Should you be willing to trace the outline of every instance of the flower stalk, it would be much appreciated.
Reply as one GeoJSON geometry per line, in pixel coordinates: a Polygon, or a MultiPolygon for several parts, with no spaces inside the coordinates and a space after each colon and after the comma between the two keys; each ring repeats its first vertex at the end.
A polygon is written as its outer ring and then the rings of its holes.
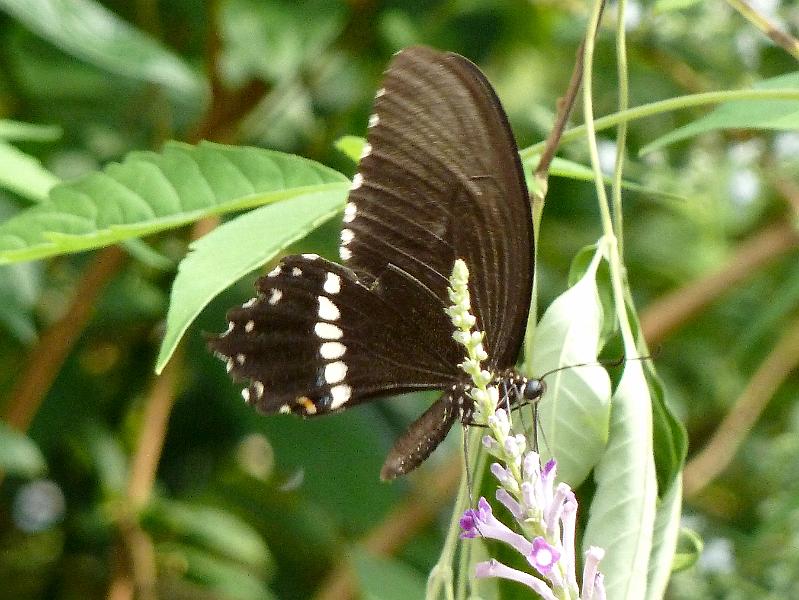
{"type": "Polygon", "coordinates": [[[500,541],[510,546],[526,559],[534,572],[529,573],[512,568],[494,559],[476,564],[475,577],[499,577],[516,581],[528,587],[547,600],[605,600],[605,591],[598,565],[605,552],[597,547],[590,547],[585,556],[581,591],[576,578],[575,543],[577,500],[571,488],[565,483],[556,483],[556,465],[554,458],[542,466],[538,452],[527,448],[526,436],[513,432],[510,416],[505,408],[499,408],[498,389],[492,383],[495,376],[481,366],[488,356],[483,346],[484,333],[475,329],[476,319],[472,314],[468,284],[468,269],[461,259],[455,262],[450,280],[449,297],[452,304],[447,311],[456,329],[452,337],[465,348],[465,359],[459,366],[472,380],[470,395],[475,404],[472,419],[476,425],[485,426],[489,432],[483,438],[483,446],[497,460],[489,468],[499,484],[495,498],[513,517],[512,528],[493,515],[491,505],[481,496],[476,507],[465,511],[460,521],[462,539],[481,537],[500,541]]]}

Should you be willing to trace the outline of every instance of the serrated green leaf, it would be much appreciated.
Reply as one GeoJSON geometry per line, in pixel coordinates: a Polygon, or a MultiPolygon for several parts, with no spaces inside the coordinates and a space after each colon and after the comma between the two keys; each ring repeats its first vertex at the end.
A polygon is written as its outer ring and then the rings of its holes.
{"type": "Polygon", "coordinates": [[[19,150],[10,144],[0,140],[0,188],[4,188],[37,202],[42,202],[46,200],[50,191],[59,181],[58,177],[42,166],[39,160],[19,150]]]}
{"type": "MultiPolygon", "coordinates": [[[[542,455],[545,461],[552,455],[558,460],[558,478],[575,487],[583,481],[601,455],[607,439],[611,387],[608,374],[599,364],[564,369],[553,373],[545,379],[547,389],[539,405],[539,419],[543,442],[542,455]]],[[[534,373],[539,375],[561,367],[596,362],[603,322],[603,311],[596,283],[596,272],[603,257],[601,246],[596,252],[585,274],[579,281],[551,303],[545,312],[535,330],[531,362],[534,373]]]]}
{"type": "Polygon", "coordinates": [[[682,504],[682,477],[676,477],[673,481],[671,487],[662,494],[657,509],[655,520],[648,576],[646,599],[651,600],[661,600],[664,596],[676,557],[675,553],[680,530],[680,520],[682,504]]]}
{"type": "Polygon", "coordinates": [[[211,551],[238,563],[262,571],[271,561],[270,553],[265,543],[256,530],[236,516],[221,509],[160,498],[149,505],[143,516],[143,524],[158,535],[168,535],[179,539],[188,544],[211,551]]]}
{"type": "MultiPolygon", "coordinates": [[[[799,100],[741,100],[721,104],[708,114],[655,140],[641,149],[639,154],[643,155],[661,147],[713,130],[726,129],[752,129],[794,131],[799,130],[799,100]]],[[[764,89],[799,90],[799,71],[759,82],[752,87],[756,89],[764,89]]]]}
{"type": "Polygon", "coordinates": [[[7,119],[0,119],[0,139],[8,141],[26,141],[49,142],[56,141],[62,136],[63,132],[62,128],[56,125],[44,125],[29,123],[7,119]]]}
{"type": "Polygon", "coordinates": [[[353,561],[360,586],[361,598],[365,600],[402,600],[425,597],[425,580],[421,575],[402,563],[392,559],[376,557],[364,551],[355,551],[353,561]]]}
{"type": "Polygon", "coordinates": [[[0,8],[24,24],[37,34],[55,45],[65,52],[112,73],[161,85],[183,98],[198,99],[205,85],[202,79],[178,56],[168,50],[152,38],[136,29],[97,2],[89,0],[0,0],[0,8]]]}
{"type": "Polygon", "coordinates": [[[265,264],[285,248],[337,214],[342,209],[346,196],[346,187],[341,186],[336,190],[306,194],[252,211],[224,224],[191,245],[189,254],[181,263],[172,289],[166,329],[156,365],[156,372],[160,372],[166,364],[187,328],[200,312],[215,296],[245,275],[265,264]]]}
{"type": "Polygon", "coordinates": [[[596,490],[589,511],[589,517],[582,545],[604,547],[606,554],[599,567],[605,575],[606,597],[622,600],[636,600],[646,597],[648,568],[652,545],[657,499],[657,487],[653,457],[651,400],[641,361],[628,361],[612,399],[610,433],[607,446],[595,469],[596,490]]]}
{"type": "Polygon", "coordinates": [[[3,422],[0,422],[0,471],[10,475],[28,478],[40,476],[45,473],[47,467],[45,459],[36,444],[29,438],[23,434],[13,429],[3,422]]]}
{"type": "Polygon", "coordinates": [[[248,147],[233,147],[204,142],[196,146],[172,142],[166,145],[162,152],[133,152],[121,163],[113,163],[103,170],[53,188],[48,202],[19,213],[0,226],[0,264],[95,248],[181,226],[209,215],[244,209],[315,191],[342,190],[349,181],[340,173],[304,158],[273,151],[248,147]]]}

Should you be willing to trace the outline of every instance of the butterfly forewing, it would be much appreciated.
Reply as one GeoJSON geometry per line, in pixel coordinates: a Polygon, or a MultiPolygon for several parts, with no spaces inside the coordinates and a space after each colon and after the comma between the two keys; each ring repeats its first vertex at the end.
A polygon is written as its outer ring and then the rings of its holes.
{"type": "Polygon", "coordinates": [[[370,118],[366,145],[346,207],[342,232],[341,259],[352,269],[378,275],[391,263],[410,273],[447,304],[447,283],[455,258],[465,259],[471,273],[470,286],[478,324],[484,331],[493,367],[505,368],[514,365],[523,338],[532,285],[532,258],[533,238],[530,207],[518,153],[506,117],[489,83],[475,66],[463,57],[417,46],[400,52],[389,66],[370,118]]]}

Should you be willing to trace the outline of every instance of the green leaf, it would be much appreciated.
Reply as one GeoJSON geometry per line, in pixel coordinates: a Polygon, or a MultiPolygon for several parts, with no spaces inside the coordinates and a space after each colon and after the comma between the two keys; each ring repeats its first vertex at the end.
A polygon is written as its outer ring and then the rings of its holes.
{"type": "Polygon", "coordinates": [[[83,435],[80,439],[80,450],[88,455],[95,474],[105,497],[118,499],[124,497],[128,482],[129,475],[127,454],[119,439],[109,430],[102,427],[95,423],[90,423],[85,429],[83,435]]]}
{"type": "MultiPolygon", "coordinates": [[[[550,175],[583,181],[593,182],[594,176],[591,168],[578,163],[557,157],[554,157],[550,167],[550,175]]],[[[335,142],[335,147],[354,162],[358,163],[365,141],[363,137],[348,135],[340,138],[335,142]]],[[[623,179],[622,188],[650,196],[684,201],[684,197],[644,186],[623,179]]],[[[540,160],[540,155],[534,155],[522,161],[528,189],[532,189],[533,181],[532,174],[537,167],[540,160]]],[[[611,185],[613,180],[609,177],[604,177],[605,183],[611,185]]]]}
{"type": "Polygon", "coordinates": [[[680,522],[682,503],[682,477],[676,477],[669,488],[661,496],[656,513],[649,566],[647,590],[647,599],[652,600],[659,600],[663,598],[676,559],[675,552],[680,531],[680,522]]]}
{"type": "Polygon", "coordinates": [[[190,253],[181,263],[172,289],[166,329],[156,365],[156,372],[160,372],[166,364],[187,328],[205,306],[219,293],[247,274],[265,264],[288,246],[337,214],[342,209],[346,196],[346,188],[339,185],[337,190],[304,194],[291,200],[269,205],[243,215],[220,226],[190,246],[190,253]]]}
{"type": "Polygon", "coordinates": [[[63,132],[62,128],[56,125],[42,125],[23,122],[7,119],[0,119],[0,139],[8,141],[25,141],[52,142],[57,140],[62,136],[63,132]]]}
{"type": "Polygon", "coordinates": [[[146,528],[158,535],[177,538],[188,544],[211,551],[235,562],[262,571],[271,561],[269,550],[258,532],[249,525],[231,513],[215,508],[160,498],[149,504],[142,518],[146,528]]]}
{"type": "Polygon", "coordinates": [[[704,543],[701,537],[695,532],[691,530],[683,528],[679,533],[678,548],[672,567],[672,572],[678,572],[689,568],[695,564],[702,553],[704,547],[704,543]]]}
{"type": "MultiPolygon", "coordinates": [[[[558,478],[575,487],[584,480],[602,453],[607,440],[611,389],[608,374],[599,364],[562,369],[549,375],[545,380],[547,390],[539,406],[539,418],[545,449],[542,453],[543,460],[549,459],[549,452],[558,460],[558,478]]],[[[596,363],[603,323],[603,311],[597,287],[596,276],[603,253],[600,245],[582,278],[549,305],[535,330],[531,363],[533,372],[539,375],[566,366],[596,363]]]]}
{"type": "Polygon", "coordinates": [[[19,150],[10,144],[0,140],[0,187],[7,189],[37,202],[42,202],[46,200],[50,191],[59,181],[57,177],[42,166],[39,160],[19,150]]]}
{"type": "Polygon", "coordinates": [[[45,460],[37,446],[31,439],[0,421],[0,471],[10,475],[28,478],[32,478],[43,475],[47,468],[45,460]]]}
{"type": "Polygon", "coordinates": [[[203,92],[204,82],[181,58],[165,48],[155,40],[136,29],[100,4],[89,0],[0,0],[0,7],[33,31],[65,52],[112,73],[160,85],[184,98],[191,97],[195,99],[203,92]]]}
{"type": "Polygon", "coordinates": [[[0,265],[0,322],[19,340],[26,344],[33,343],[37,336],[37,330],[33,317],[33,310],[41,292],[42,282],[42,270],[38,264],[17,264],[13,265],[0,265]]]}
{"type": "Polygon", "coordinates": [[[205,142],[195,146],[171,142],[160,152],[133,152],[121,163],[113,163],[103,170],[53,188],[48,202],[19,213],[0,226],[0,264],[95,248],[177,227],[210,215],[248,208],[314,191],[341,190],[348,186],[348,180],[338,172],[301,157],[250,147],[232,147],[205,142]]]}
{"type": "Polygon", "coordinates": [[[347,135],[339,138],[334,144],[336,148],[346,156],[356,163],[360,160],[360,156],[365,143],[365,139],[359,136],[347,135]]]}
{"type": "MultiPolygon", "coordinates": [[[[594,172],[590,167],[562,158],[554,157],[550,167],[550,175],[579,181],[594,182],[594,172]]],[[[684,197],[641,185],[627,180],[622,180],[622,188],[652,197],[676,200],[685,200],[684,197]]],[[[523,161],[528,188],[533,184],[532,175],[537,167],[540,160],[540,155],[533,155],[523,161]]],[[[612,185],[612,178],[607,176],[602,178],[606,185],[612,185]]]]}
{"type": "Polygon", "coordinates": [[[622,600],[636,600],[646,597],[648,567],[652,546],[657,490],[652,443],[652,417],[649,390],[641,361],[628,361],[612,399],[610,433],[607,447],[595,469],[594,477],[596,486],[583,541],[583,547],[596,546],[604,548],[606,553],[599,567],[605,575],[606,597],[622,600]]]}
{"type": "MultiPolygon", "coordinates": [[[[158,557],[164,565],[163,570],[168,574],[170,570],[175,571],[185,579],[196,584],[210,597],[228,600],[271,600],[275,597],[266,586],[259,574],[229,562],[205,551],[175,543],[164,543],[157,546],[158,557]]],[[[207,597],[198,593],[197,596],[207,597]]]]}
{"type": "Polygon", "coordinates": [[[385,558],[380,558],[363,551],[354,552],[354,564],[360,587],[360,597],[364,600],[402,600],[425,597],[425,579],[417,572],[396,560],[385,558]]]}
{"type": "Polygon", "coordinates": [[[657,0],[654,5],[654,10],[653,14],[658,15],[673,11],[678,11],[687,9],[703,1],[701,0],[657,0]]]}
{"type": "MultiPolygon", "coordinates": [[[[722,129],[753,129],[795,131],[799,128],[799,100],[741,100],[721,104],[710,113],[685,126],[677,129],[659,138],[642,148],[638,154],[642,155],[662,147],[710,131],[722,129]]],[[[799,90],[799,71],[755,83],[753,87],[757,89],[770,89],[799,90]]]]}

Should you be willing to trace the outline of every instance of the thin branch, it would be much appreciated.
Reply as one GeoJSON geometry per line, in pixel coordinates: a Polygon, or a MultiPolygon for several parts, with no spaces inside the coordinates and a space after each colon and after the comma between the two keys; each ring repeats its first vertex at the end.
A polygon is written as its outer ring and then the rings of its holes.
{"type": "Polygon", "coordinates": [[[688,464],[683,472],[684,490],[687,497],[694,496],[711,481],[727,468],[745,439],[777,390],[789,375],[799,367],[799,319],[796,319],[788,328],[771,352],[762,363],[710,440],[705,446],[688,464]]]}
{"type": "Polygon", "coordinates": [[[690,320],[714,301],[741,282],[749,278],[763,267],[786,254],[799,248],[799,233],[791,223],[784,222],[765,227],[747,241],[743,243],[720,270],[691,283],[649,304],[641,313],[641,324],[645,339],[650,347],[655,347],[682,325],[690,320]]]}
{"type": "Polygon", "coordinates": [[[584,40],[578,48],[570,81],[565,94],[557,102],[557,114],[555,122],[546,141],[537,167],[534,173],[535,180],[544,184],[543,190],[547,189],[545,183],[548,178],[549,169],[574,106],[579,92],[583,74],[584,40]]]}
{"type": "Polygon", "coordinates": [[[166,434],[169,417],[175,400],[175,391],[178,378],[178,373],[181,369],[183,353],[180,345],[175,354],[166,366],[160,376],[155,377],[150,391],[147,396],[136,449],[132,461],[127,490],[127,496],[131,509],[135,512],[144,507],[150,498],[166,434]]]}
{"type": "Polygon", "coordinates": [[[777,45],[783,49],[797,60],[799,60],[799,40],[779,28],[775,23],[770,20],[763,14],[755,10],[753,7],[743,0],[727,0],[727,3],[730,5],[749,22],[765,34],[777,45]]]}

